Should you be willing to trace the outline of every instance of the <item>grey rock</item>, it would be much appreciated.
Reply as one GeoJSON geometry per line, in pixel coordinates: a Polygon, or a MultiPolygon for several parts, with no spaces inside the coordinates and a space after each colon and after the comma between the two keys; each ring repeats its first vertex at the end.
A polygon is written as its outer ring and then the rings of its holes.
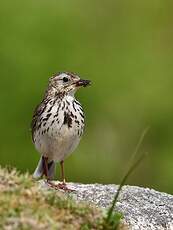
{"type": "MultiPolygon", "coordinates": [[[[125,223],[129,226],[129,229],[136,230],[163,230],[161,229],[173,230],[173,196],[168,194],[156,191],[152,189],[139,187],[135,186],[124,186],[121,192],[115,209],[123,214],[125,223]]],[[[114,185],[88,184],[68,183],[68,187],[74,189],[75,191],[71,193],[73,197],[79,201],[86,201],[94,204],[99,207],[104,208],[108,208],[110,205],[114,197],[117,190],[118,186],[114,185]]]]}

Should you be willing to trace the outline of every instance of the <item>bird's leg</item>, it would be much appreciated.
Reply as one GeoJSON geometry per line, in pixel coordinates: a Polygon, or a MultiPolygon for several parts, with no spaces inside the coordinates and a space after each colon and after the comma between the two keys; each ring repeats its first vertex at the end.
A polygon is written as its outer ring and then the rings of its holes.
{"type": "Polygon", "coordinates": [[[56,189],[57,190],[61,189],[67,192],[72,192],[73,190],[68,188],[66,185],[65,181],[64,166],[64,161],[61,161],[60,163],[61,167],[61,171],[62,183],[60,183],[56,184],[51,181],[48,176],[48,157],[44,157],[43,155],[43,174],[44,174],[46,178],[46,182],[48,185],[49,186],[52,188],[56,189]]]}
{"type": "Polygon", "coordinates": [[[62,161],[60,162],[61,170],[61,176],[62,182],[65,186],[65,181],[66,183],[65,179],[64,166],[64,161],[62,161]]]}
{"type": "Polygon", "coordinates": [[[43,176],[44,174],[47,179],[48,181],[48,157],[44,157],[43,155],[42,159],[43,157],[43,176]]]}
{"type": "Polygon", "coordinates": [[[67,191],[69,190],[66,185],[65,177],[64,166],[64,162],[63,159],[60,163],[61,171],[61,177],[62,183],[59,183],[58,186],[59,188],[64,190],[67,191]]]}
{"type": "Polygon", "coordinates": [[[60,162],[61,170],[61,175],[62,183],[59,183],[57,186],[58,188],[68,192],[71,192],[75,190],[73,190],[68,188],[66,184],[65,176],[64,167],[64,161],[62,161],[60,162]]]}
{"type": "Polygon", "coordinates": [[[46,179],[46,183],[51,187],[56,187],[56,185],[50,181],[50,178],[48,176],[48,157],[44,157],[43,155],[43,175],[45,175],[46,179]]]}

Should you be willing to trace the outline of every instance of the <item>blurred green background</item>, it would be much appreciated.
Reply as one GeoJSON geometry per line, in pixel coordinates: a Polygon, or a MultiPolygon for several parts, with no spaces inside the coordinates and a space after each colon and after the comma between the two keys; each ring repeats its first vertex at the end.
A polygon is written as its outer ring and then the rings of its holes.
{"type": "Polygon", "coordinates": [[[82,89],[77,93],[77,97],[84,106],[87,119],[85,134],[77,150],[65,162],[67,180],[89,183],[119,183],[126,169],[131,155],[142,131],[146,126],[150,126],[150,130],[146,138],[142,151],[147,150],[150,154],[131,177],[128,184],[147,186],[166,192],[173,193],[173,63],[173,16],[172,12],[173,6],[173,1],[155,0],[151,1],[125,0],[95,0],[89,1],[73,0],[35,0],[25,1],[19,0],[11,1],[7,0],[0,3],[0,81],[1,88],[0,93],[0,165],[12,165],[23,171],[28,170],[32,173],[35,168],[39,157],[31,141],[30,124],[34,108],[40,102],[49,78],[54,72],[66,70],[76,72],[81,76],[93,80],[92,88],[82,89]]]}

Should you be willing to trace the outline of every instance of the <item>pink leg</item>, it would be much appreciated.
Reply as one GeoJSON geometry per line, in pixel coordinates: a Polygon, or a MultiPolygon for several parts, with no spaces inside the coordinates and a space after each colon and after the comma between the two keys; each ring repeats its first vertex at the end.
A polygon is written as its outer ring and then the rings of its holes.
{"type": "Polygon", "coordinates": [[[43,176],[44,174],[47,179],[48,179],[48,157],[44,157],[43,155],[43,176]]]}
{"type": "Polygon", "coordinates": [[[73,190],[68,188],[66,184],[65,176],[64,167],[64,161],[62,161],[60,162],[61,170],[61,177],[62,183],[60,183],[57,185],[59,189],[61,189],[65,191],[70,192],[75,191],[73,190]]]}
{"type": "Polygon", "coordinates": [[[60,162],[61,170],[61,179],[63,184],[65,184],[66,181],[65,180],[64,165],[64,161],[62,161],[60,162]]]}
{"type": "MultiPolygon", "coordinates": [[[[49,180],[48,176],[47,176],[48,174],[48,167],[46,166],[45,169],[46,167],[45,171],[47,174],[45,174],[47,178],[47,183],[50,187],[55,189],[58,190],[63,190],[67,192],[71,192],[75,190],[73,190],[68,188],[66,184],[65,178],[64,167],[64,161],[62,161],[60,162],[61,170],[61,175],[62,183],[56,184],[55,184],[49,180]]],[[[44,164],[46,165],[48,164],[44,164]]]]}

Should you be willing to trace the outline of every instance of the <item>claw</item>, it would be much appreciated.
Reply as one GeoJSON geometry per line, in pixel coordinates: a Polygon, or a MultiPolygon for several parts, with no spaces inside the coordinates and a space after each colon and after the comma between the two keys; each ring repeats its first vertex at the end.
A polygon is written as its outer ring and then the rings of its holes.
{"type": "Polygon", "coordinates": [[[48,185],[50,187],[56,190],[62,190],[66,192],[73,192],[76,191],[67,187],[66,183],[60,183],[56,184],[50,181],[51,180],[46,180],[46,182],[48,185]]]}

